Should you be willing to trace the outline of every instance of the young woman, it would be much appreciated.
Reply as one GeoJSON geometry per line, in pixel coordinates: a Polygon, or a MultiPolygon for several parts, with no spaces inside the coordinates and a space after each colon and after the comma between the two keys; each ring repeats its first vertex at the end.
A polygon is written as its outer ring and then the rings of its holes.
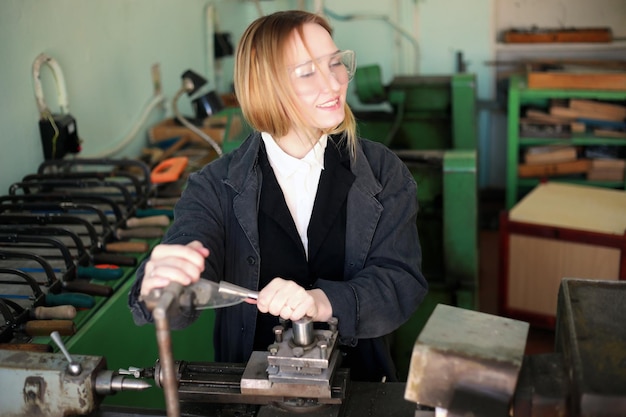
{"type": "MultiPolygon", "coordinates": [[[[245,362],[253,350],[265,350],[274,340],[272,329],[280,319],[295,320],[307,316],[320,323],[336,316],[344,367],[350,367],[353,380],[397,380],[386,337],[410,317],[426,294],[427,284],[421,272],[421,251],[416,224],[417,209],[416,184],[406,166],[383,145],[356,137],[356,122],[346,102],[347,86],[355,71],[355,52],[339,49],[333,41],[329,24],[320,16],[302,11],[282,11],[257,19],[245,31],[237,49],[234,79],[236,94],[245,118],[255,130],[238,149],[212,162],[193,175],[175,209],[175,220],[160,244],[154,248],[149,259],[138,268],[136,281],[129,295],[129,305],[137,325],[151,321],[151,315],[139,298],[172,281],[187,285],[200,279],[225,280],[260,292],[256,305],[247,303],[216,310],[214,341],[217,362],[245,362]]],[[[169,319],[171,327],[180,328],[190,324],[196,317],[181,316],[169,319]]]]}

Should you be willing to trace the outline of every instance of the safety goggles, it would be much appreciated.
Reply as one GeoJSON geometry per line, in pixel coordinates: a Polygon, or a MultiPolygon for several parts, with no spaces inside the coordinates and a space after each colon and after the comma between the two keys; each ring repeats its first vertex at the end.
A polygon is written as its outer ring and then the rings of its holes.
{"type": "Polygon", "coordinates": [[[327,82],[326,75],[323,73],[327,67],[329,73],[333,76],[336,81],[342,85],[346,84],[353,78],[356,68],[356,61],[355,52],[351,50],[344,50],[292,67],[290,72],[292,81],[296,92],[304,94],[314,92],[319,90],[320,86],[327,82]]]}

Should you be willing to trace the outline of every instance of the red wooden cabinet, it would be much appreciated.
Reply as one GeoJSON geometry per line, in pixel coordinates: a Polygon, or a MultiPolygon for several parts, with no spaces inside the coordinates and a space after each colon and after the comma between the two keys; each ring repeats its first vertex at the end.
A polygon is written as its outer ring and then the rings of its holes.
{"type": "Polygon", "coordinates": [[[500,273],[499,288],[500,314],[526,321],[536,326],[554,328],[557,308],[558,291],[563,278],[576,278],[606,280],[626,280],[626,192],[579,185],[556,183],[540,184],[508,212],[503,212],[500,217],[500,273]]]}

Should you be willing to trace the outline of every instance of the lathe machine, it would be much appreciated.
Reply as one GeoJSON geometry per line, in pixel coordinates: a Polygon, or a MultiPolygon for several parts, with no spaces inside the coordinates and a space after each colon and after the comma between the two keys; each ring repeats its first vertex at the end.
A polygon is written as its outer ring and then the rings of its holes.
{"type": "Polygon", "coordinates": [[[105,358],[28,352],[0,351],[0,412],[5,417],[88,415],[92,417],[171,416],[211,416],[268,417],[294,415],[311,417],[370,416],[424,417],[429,416],[569,416],[626,416],[626,327],[620,324],[626,310],[623,300],[626,290],[625,282],[563,279],[559,295],[555,353],[524,356],[528,323],[442,304],[438,305],[415,343],[407,383],[367,383],[350,381],[349,373],[342,368],[336,345],[336,322],[331,319],[327,330],[316,330],[308,320],[278,326],[274,329],[275,341],[265,352],[254,352],[247,364],[226,364],[202,362],[173,361],[167,334],[167,314],[159,316],[171,308],[187,308],[199,302],[187,288],[161,293],[154,308],[160,357],[153,368],[107,371],[105,358]],[[102,398],[121,390],[140,390],[146,387],[148,380],[163,388],[168,405],[166,411],[144,408],[99,406],[102,398]]]}

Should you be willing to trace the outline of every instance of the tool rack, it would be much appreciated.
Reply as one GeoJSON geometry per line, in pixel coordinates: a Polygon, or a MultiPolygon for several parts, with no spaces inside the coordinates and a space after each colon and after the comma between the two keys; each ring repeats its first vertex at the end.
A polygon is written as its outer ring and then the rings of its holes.
{"type": "MultiPolygon", "coordinates": [[[[56,347],[49,336],[54,329],[60,332],[69,351],[73,354],[102,355],[111,369],[153,366],[158,357],[153,326],[136,327],[127,304],[127,294],[134,280],[135,270],[164,233],[173,215],[172,203],[180,194],[163,185],[155,184],[151,179],[154,170],[140,160],[92,159],[48,160],[41,164],[37,171],[12,184],[5,195],[0,195],[0,341],[3,349],[54,351],[56,347]]],[[[213,353],[211,339],[213,323],[212,312],[208,312],[189,330],[174,333],[173,338],[177,356],[207,361],[212,359],[213,353]]],[[[106,403],[124,405],[140,405],[157,408],[163,403],[162,392],[158,387],[141,392],[107,397],[106,403]]]]}
{"type": "MultiPolygon", "coordinates": [[[[548,102],[555,99],[564,100],[576,99],[597,100],[619,103],[626,103],[626,90],[620,90],[582,89],[531,88],[527,79],[520,76],[513,76],[510,81],[508,95],[508,124],[507,147],[506,190],[506,209],[510,210],[522,197],[548,177],[521,178],[518,172],[524,150],[530,147],[541,146],[575,146],[579,147],[596,146],[612,147],[616,149],[626,147],[626,139],[612,137],[596,136],[589,132],[577,133],[564,138],[530,136],[520,131],[520,120],[523,116],[522,111],[525,106],[546,107],[548,102]]],[[[583,175],[560,175],[551,177],[550,180],[574,184],[591,185],[605,188],[626,189],[626,181],[593,181],[588,179],[583,175]]]]}

